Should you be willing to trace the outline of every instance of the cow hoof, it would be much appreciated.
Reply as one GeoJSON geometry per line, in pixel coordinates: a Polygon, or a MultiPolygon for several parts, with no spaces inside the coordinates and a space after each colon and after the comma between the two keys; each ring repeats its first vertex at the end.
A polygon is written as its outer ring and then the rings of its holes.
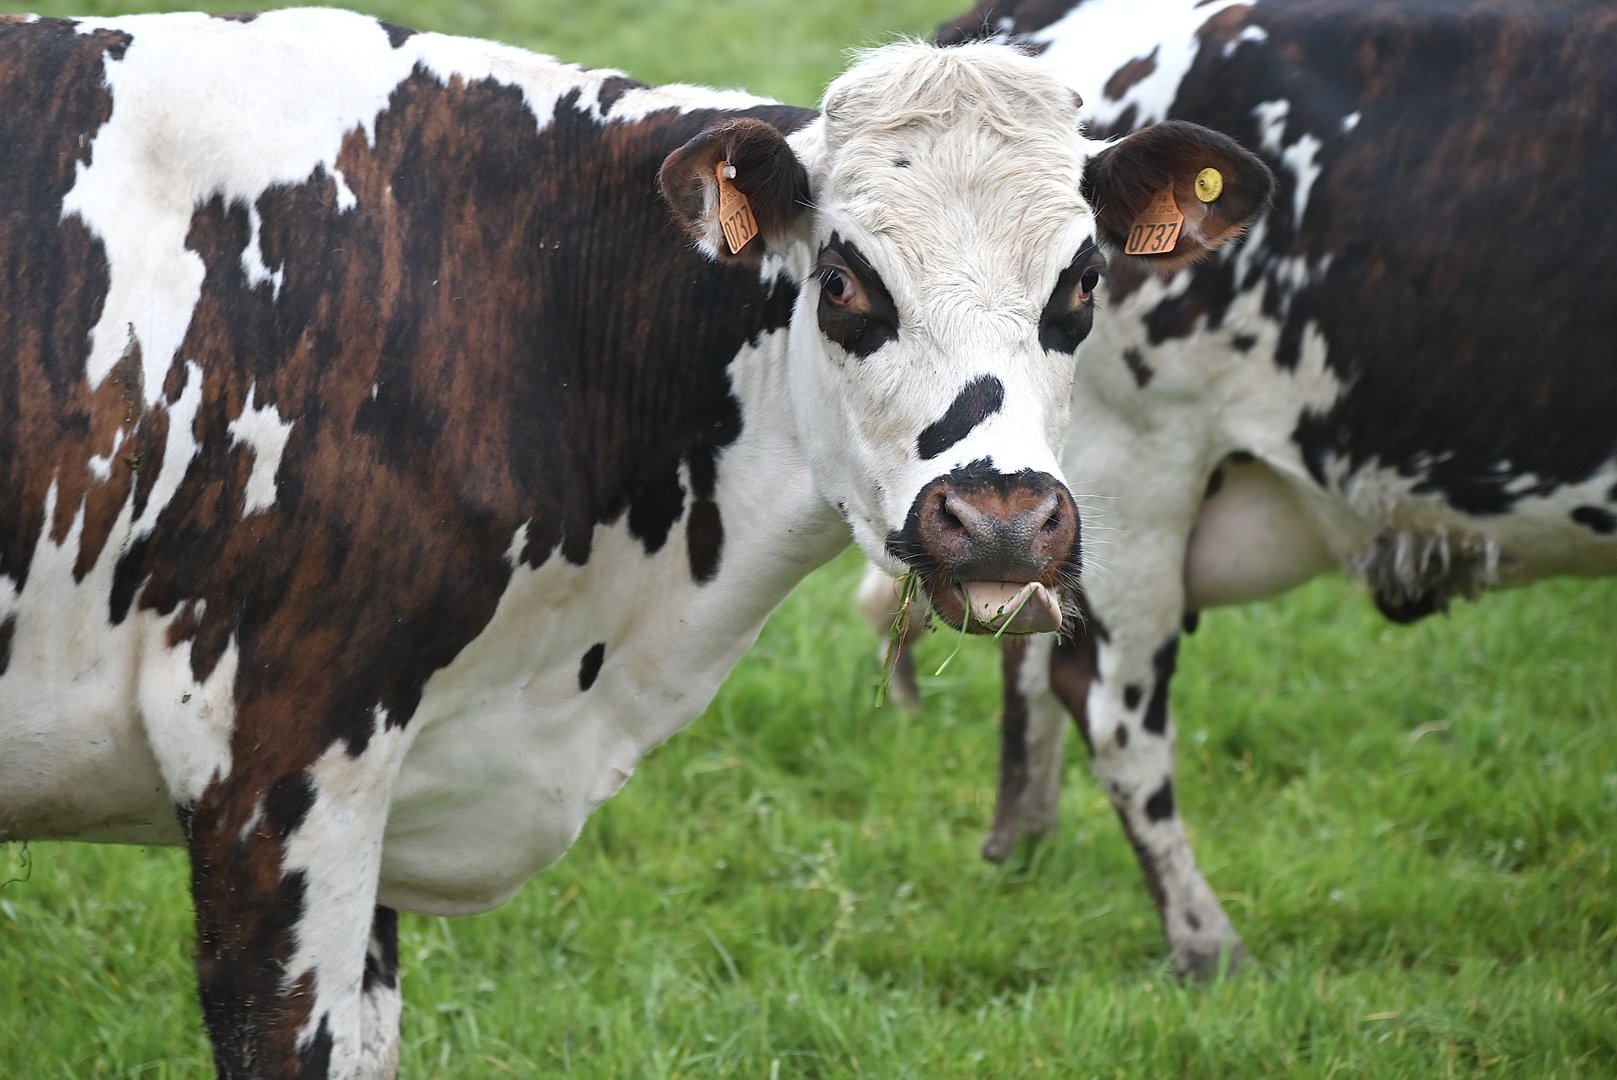
{"type": "Polygon", "coordinates": [[[981,850],[982,858],[989,862],[997,864],[1003,863],[1015,848],[1020,838],[1010,829],[993,828],[986,838],[981,850]]]}
{"type": "Polygon", "coordinates": [[[1256,963],[1239,940],[1222,945],[1179,948],[1175,950],[1172,960],[1174,975],[1187,982],[1210,983],[1258,970],[1256,963]]]}
{"type": "Polygon", "coordinates": [[[1022,863],[1025,867],[1031,861],[1034,850],[1050,829],[1032,827],[1022,822],[997,823],[992,826],[981,850],[982,859],[992,863],[1002,864],[1020,849],[1023,853],[1022,863]]]}

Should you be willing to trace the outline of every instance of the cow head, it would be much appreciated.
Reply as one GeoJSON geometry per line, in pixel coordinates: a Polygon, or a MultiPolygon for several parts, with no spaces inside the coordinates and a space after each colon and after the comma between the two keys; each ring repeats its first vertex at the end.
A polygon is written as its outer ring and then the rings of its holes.
{"type": "Polygon", "coordinates": [[[1160,190],[1174,191],[1185,220],[1177,242],[1157,257],[1166,273],[1237,234],[1267,198],[1271,181],[1263,164],[1221,136],[1187,125],[1104,148],[1081,138],[1074,94],[1015,48],[984,43],[949,49],[905,43],[872,51],[828,88],[819,120],[788,137],[756,119],[715,125],[669,156],[660,176],[662,191],[690,234],[715,258],[748,260],[793,277],[800,287],[789,340],[790,394],[799,436],[820,493],[841,511],[863,551],[896,574],[917,570],[935,610],[950,624],[976,630],[1050,630],[1073,610],[1080,548],[1077,511],[1058,464],[1077,352],[1096,316],[1095,290],[1111,259],[1122,259],[1123,237],[1160,190]],[[1211,166],[1223,177],[1220,200],[1203,203],[1191,193],[1198,174],[1211,166]],[[737,210],[736,192],[749,203],[750,216],[737,210]]]}

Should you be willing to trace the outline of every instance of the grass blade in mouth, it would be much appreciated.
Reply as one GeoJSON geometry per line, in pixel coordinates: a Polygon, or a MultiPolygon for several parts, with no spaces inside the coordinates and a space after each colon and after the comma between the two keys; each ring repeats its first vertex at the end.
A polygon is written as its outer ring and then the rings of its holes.
{"type": "Polygon", "coordinates": [[[888,646],[886,659],[876,692],[875,706],[879,708],[885,705],[901,651],[906,642],[910,626],[907,614],[910,604],[914,602],[920,592],[920,574],[912,569],[897,581],[898,605],[888,632],[888,646]]]}

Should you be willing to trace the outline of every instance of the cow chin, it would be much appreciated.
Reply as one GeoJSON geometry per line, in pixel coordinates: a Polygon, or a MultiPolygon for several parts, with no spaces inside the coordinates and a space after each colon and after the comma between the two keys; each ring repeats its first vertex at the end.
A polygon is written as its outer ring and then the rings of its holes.
{"type": "Polygon", "coordinates": [[[926,584],[927,595],[933,611],[952,628],[974,634],[1027,634],[1059,631],[1064,621],[1064,604],[1062,594],[1055,586],[1039,582],[971,581],[967,582],[933,581],[926,584]]]}

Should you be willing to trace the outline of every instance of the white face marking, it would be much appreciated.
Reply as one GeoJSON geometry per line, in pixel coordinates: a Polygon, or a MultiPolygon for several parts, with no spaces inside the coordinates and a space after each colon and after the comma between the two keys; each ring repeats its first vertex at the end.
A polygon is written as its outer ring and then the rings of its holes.
{"type": "Polygon", "coordinates": [[[1085,114],[1102,126],[1111,126],[1132,107],[1135,111],[1135,128],[1165,119],[1201,47],[1196,33],[1208,21],[1232,6],[1250,6],[1251,0],[1218,0],[1194,6],[1185,0],[1088,0],[1054,23],[1030,35],[1032,41],[1048,45],[1039,62],[1060,74],[1083,97],[1085,114]],[[1115,99],[1107,97],[1103,87],[1124,62],[1154,54],[1155,69],[1115,99]]]}
{"type": "Polygon", "coordinates": [[[255,383],[250,389],[242,414],[230,422],[228,429],[236,445],[245,445],[254,455],[253,467],[249,477],[243,510],[243,517],[274,505],[276,496],[275,476],[293,426],[292,421],[283,421],[273,404],[258,408],[254,403],[256,388],[255,383]]]}
{"type": "Polygon", "coordinates": [[[917,492],[929,481],[971,462],[989,459],[1000,474],[1026,469],[1061,478],[1058,452],[1064,432],[1073,358],[1046,352],[1039,340],[1039,319],[1059,276],[1094,231],[1093,217],[1080,195],[1085,143],[1077,135],[1075,106],[1065,87],[1019,56],[981,45],[942,51],[976,57],[982,73],[903,77],[914,57],[901,50],[880,52],[828,89],[824,119],[789,140],[808,168],[817,210],[808,258],[813,260],[834,236],[857,249],[876,271],[896,310],[898,333],[868,356],[853,355],[819,331],[820,284],[811,279],[800,293],[793,320],[792,387],[798,430],[823,497],[845,509],[856,542],[870,555],[897,569],[884,547],[888,533],[902,528],[917,492]],[[937,457],[922,461],[917,448],[918,435],[941,418],[968,383],[990,374],[1005,388],[1002,408],[937,457]],[[959,94],[912,107],[904,102],[915,87],[951,83],[959,94]]]}

